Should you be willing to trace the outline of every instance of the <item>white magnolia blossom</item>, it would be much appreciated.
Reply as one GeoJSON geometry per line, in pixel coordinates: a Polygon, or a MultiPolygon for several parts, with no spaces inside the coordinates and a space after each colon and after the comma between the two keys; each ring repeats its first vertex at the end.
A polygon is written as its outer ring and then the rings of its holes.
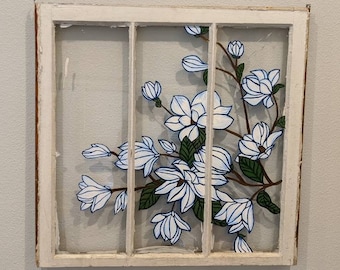
{"type": "Polygon", "coordinates": [[[252,134],[248,134],[243,136],[242,140],[240,140],[238,145],[240,152],[239,157],[245,157],[253,160],[264,159],[268,158],[271,153],[274,145],[275,140],[283,134],[282,130],[270,133],[270,129],[268,125],[263,122],[259,122],[253,127],[252,134]]]}
{"type": "Polygon", "coordinates": [[[215,219],[220,220],[226,220],[226,223],[230,226],[229,233],[234,233],[238,232],[244,228],[251,232],[254,226],[254,218],[253,205],[251,200],[244,198],[240,199],[236,199],[231,201],[227,201],[223,206],[219,212],[215,215],[215,219]]]}
{"type": "Polygon", "coordinates": [[[189,26],[185,26],[185,30],[188,34],[196,36],[196,35],[200,35],[202,32],[201,28],[200,26],[192,25],[187,25],[189,26]]]}
{"type": "MultiPolygon", "coordinates": [[[[189,210],[193,205],[195,200],[195,196],[202,198],[204,198],[205,190],[205,186],[204,179],[199,179],[194,171],[190,169],[187,163],[181,160],[175,160],[173,164],[175,168],[164,167],[158,168],[155,172],[157,176],[164,180],[164,183],[155,190],[155,194],[169,194],[167,200],[169,202],[180,201],[181,212],[183,213],[189,210]]],[[[221,199],[223,195],[212,186],[211,187],[211,192],[212,200],[216,201],[221,199]]]]}
{"type": "Polygon", "coordinates": [[[203,71],[208,69],[208,64],[204,62],[196,55],[188,55],[182,59],[182,65],[184,69],[188,72],[196,72],[203,71]]]}
{"type": "Polygon", "coordinates": [[[274,104],[272,99],[272,95],[273,87],[278,81],[280,77],[280,69],[273,69],[268,73],[262,69],[261,69],[251,71],[252,75],[245,76],[242,81],[242,87],[247,94],[244,96],[244,100],[248,103],[253,106],[259,104],[262,100],[262,102],[266,108],[270,108],[274,104]]]}
{"type": "Polygon", "coordinates": [[[175,244],[180,238],[183,229],[185,231],[190,231],[191,229],[189,224],[182,219],[181,218],[178,214],[173,211],[166,213],[161,213],[156,215],[152,218],[151,222],[156,224],[153,231],[154,233],[155,238],[158,239],[160,235],[164,240],[165,241],[170,241],[171,244],[175,244]]]}
{"type": "Polygon", "coordinates": [[[161,93],[162,89],[161,84],[157,81],[155,81],[155,83],[154,83],[150,81],[144,83],[144,86],[141,87],[142,94],[144,97],[146,99],[150,101],[157,99],[161,93]]]}
{"type": "Polygon", "coordinates": [[[235,40],[231,42],[230,41],[227,48],[228,52],[232,57],[237,59],[241,57],[243,55],[244,51],[244,46],[240,41],[236,40],[235,40]]]}
{"type": "Polygon", "coordinates": [[[172,142],[162,139],[158,140],[161,146],[166,152],[166,153],[170,154],[176,151],[176,145],[172,142]]]}
{"type": "MultiPolygon", "coordinates": [[[[144,177],[148,176],[152,171],[153,166],[155,162],[159,159],[159,154],[154,147],[153,142],[151,138],[143,135],[142,140],[144,142],[135,142],[135,170],[139,170],[144,169],[144,177]]],[[[118,157],[118,161],[114,164],[121,169],[128,170],[128,144],[127,142],[122,145],[119,148],[122,150],[118,157]]]]}
{"type": "Polygon", "coordinates": [[[81,210],[85,210],[91,207],[91,212],[94,212],[104,207],[107,202],[110,198],[112,194],[111,189],[109,186],[103,186],[94,181],[93,179],[86,175],[82,175],[82,182],[79,183],[79,187],[81,190],[77,193],[77,197],[81,204],[80,208],[81,210]]]}
{"type": "Polygon", "coordinates": [[[126,209],[127,205],[127,193],[126,191],[122,191],[116,198],[114,208],[114,214],[116,214],[120,211],[124,211],[126,209]]]}
{"type": "MultiPolygon", "coordinates": [[[[179,139],[182,141],[186,136],[192,141],[196,139],[199,135],[199,128],[205,128],[207,121],[207,91],[202,91],[194,97],[191,103],[185,96],[180,95],[176,95],[173,97],[170,105],[174,115],[166,120],[165,124],[170,130],[175,131],[179,131],[179,139]]],[[[214,92],[213,113],[213,128],[218,130],[224,129],[228,127],[232,124],[233,118],[229,116],[232,106],[222,106],[220,97],[217,92],[214,92]]]]}
{"type": "MultiPolygon", "coordinates": [[[[231,166],[232,162],[231,155],[224,149],[220,147],[214,146],[212,148],[212,174],[211,185],[223,185],[228,182],[224,175],[231,171],[231,166]]],[[[205,178],[206,158],[206,148],[204,145],[198,152],[194,154],[195,160],[193,164],[197,171],[196,174],[200,179],[205,178]]]]}
{"type": "Polygon", "coordinates": [[[251,253],[253,252],[249,245],[247,243],[242,236],[237,236],[234,242],[234,251],[237,253],[251,253]]]}
{"type": "Polygon", "coordinates": [[[96,144],[91,144],[91,147],[83,151],[82,154],[85,158],[89,159],[93,159],[98,158],[111,156],[111,152],[109,148],[103,144],[102,144],[94,143],[96,144]]]}

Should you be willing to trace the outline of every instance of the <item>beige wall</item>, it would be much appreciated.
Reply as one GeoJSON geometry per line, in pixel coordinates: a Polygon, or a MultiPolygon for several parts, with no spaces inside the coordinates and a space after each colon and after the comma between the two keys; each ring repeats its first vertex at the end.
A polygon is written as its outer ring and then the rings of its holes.
{"type": "MultiPolygon", "coordinates": [[[[311,0],[312,8],[311,17],[305,119],[300,222],[299,231],[299,255],[297,267],[231,267],[227,269],[249,270],[273,269],[286,270],[339,270],[340,260],[340,234],[338,229],[340,220],[338,200],[340,192],[337,161],[340,157],[339,137],[340,130],[339,117],[340,93],[337,80],[340,73],[340,54],[337,50],[340,46],[340,21],[339,17],[340,1],[336,0],[321,1],[311,0]]],[[[34,253],[35,231],[34,208],[34,138],[35,134],[34,121],[35,102],[34,91],[34,6],[32,0],[2,0],[0,7],[0,91],[1,95],[0,118],[0,143],[2,151],[0,157],[1,171],[0,177],[1,219],[0,242],[1,270],[35,270],[34,253]]],[[[208,4],[225,5],[305,6],[305,1],[291,0],[282,1],[248,0],[230,1],[212,0],[208,4]]],[[[117,1],[83,0],[88,3],[138,3],[207,5],[207,0],[191,0],[153,1],[121,0],[117,1]]],[[[65,2],[81,2],[75,0],[65,2]]],[[[212,269],[223,269],[217,267],[212,269]]]]}

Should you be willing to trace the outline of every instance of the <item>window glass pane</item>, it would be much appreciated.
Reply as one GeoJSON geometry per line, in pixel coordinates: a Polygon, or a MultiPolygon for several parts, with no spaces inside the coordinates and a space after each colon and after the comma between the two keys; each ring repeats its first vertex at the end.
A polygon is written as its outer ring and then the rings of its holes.
{"type": "MultiPolygon", "coordinates": [[[[193,209],[197,196],[191,182],[195,180],[190,178],[193,174],[193,152],[184,154],[180,151],[183,146],[187,152],[190,145],[204,129],[200,130],[197,125],[197,118],[193,118],[192,102],[195,97],[207,89],[202,78],[203,73],[187,72],[182,65],[182,59],[185,58],[186,66],[191,65],[188,56],[200,55],[202,61],[207,62],[207,43],[187,33],[183,26],[160,27],[154,26],[137,28],[137,84],[144,88],[144,95],[138,88],[137,111],[137,141],[141,141],[143,136],[148,137],[152,140],[158,155],[150,177],[143,177],[143,171],[136,171],[136,186],[142,186],[153,182],[155,186],[151,192],[159,197],[158,201],[148,209],[136,211],[136,223],[135,246],[137,253],[150,252],[201,252],[201,223],[195,216],[193,209]],[[176,220],[176,224],[171,227],[175,234],[170,233],[168,239],[165,231],[171,223],[176,220]],[[177,179],[173,182],[168,181],[173,175],[177,179]],[[160,95],[156,91],[159,87],[163,88],[160,95]],[[188,129],[196,129],[190,133],[188,129]]],[[[136,197],[136,208],[137,210],[144,199],[139,191],[136,197]]]]}
{"type": "Polygon", "coordinates": [[[73,253],[98,251],[123,252],[125,248],[125,212],[114,215],[114,204],[116,196],[123,191],[116,191],[111,194],[111,189],[115,190],[126,187],[126,172],[118,169],[113,163],[118,159],[109,151],[118,152],[118,147],[126,140],[127,134],[128,70],[128,28],[103,27],[95,26],[71,26],[67,28],[56,26],[56,64],[57,84],[56,107],[57,161],[57,199],[58,227],[60,238],[59,251],[73,253]],[[78,208],[81,206],[88,209],[82,211],[78,208]],[[94,158],[101,155],[108,157],[94,158]],[[83,157],[82,151],[87,149],[83,157]],[[96,186],[93,181],[97,183],[100,187],[96,186]],[[105,207],[101,206],[106,202],[105,207]]]}
{"type": "Polygon", "coordinates": [[[284,115],[285,91],[284,87],[274,94],[279,84],[285,85],[288,38],[288,29],[268,28],[243,28],[219,27],[218,32],[216,90],[224,106],[232,106],[229,115],[234,119],[231,124],[222,130],[214,130],[214,146],[228,152],[228,171],[225,175],[229,182],[216,188],[230,196],[223,199],[215,217],[224,224],[213,227],[214,239],[214,251],[237,250],[241,246],[249,245],[253,251],[274,251],[278,248],[279,226],[280,217],[279,213],[283,155],[283,128],[274,124],[284,115]],[[269,207],[268,197],[274,203],[269,207]],[[234,246],[236,239],[239,246],[234,246]],[[268,209],[275,213],[271,213],[268,209]]]}

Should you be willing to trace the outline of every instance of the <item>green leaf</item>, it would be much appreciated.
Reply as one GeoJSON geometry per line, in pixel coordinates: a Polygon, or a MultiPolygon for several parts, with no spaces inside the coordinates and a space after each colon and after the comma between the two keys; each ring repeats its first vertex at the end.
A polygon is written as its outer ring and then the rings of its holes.
{"type": "Polygon", "coordinates": [[[199,128],[199,136],[192,142],[195,148],[196,152],[201,149],[202,146],[205,145],[206,135],[205,129],[201,128],[199,128]]]}
{"type": "Polygon", "coordinates": [[[241,80],[243,74],[244,68],[244,63],[241,63],[241,64],[237,66],[236,72],[236,76],[238,80],[238,81],[242,81],[241,80]]]}
{"type": "Polygon", "coordinates": [[[204,199],[196,196],[196,198],[194,204],[192,208],[195,215],[197,219],[203,222],[204,218],[204,199]]]}
{"type": "Polygon", "coordinates": [[[147,209],[154,205],[158,200],[160,196],[160,195],[155,194],[155,190],[158,186],[159,188],[159,183],[152,182],[148,184],[147,184],[143,190],[142,191],[139,204],[139,210],[146,209],[147,209]]]}
{"type": "Polygon", "coordinates": [[[265,208],[270,211],[270,212],[274,214],[278,214],[280,213],[280,209],[277,205],[273,203],[269,195],[266,191],[262,190],[264,191],[260,191],[257,196],[257,202],[260,206],[265,208]]]}
{"type": "Polygon", "coordinates": [[[276,94],[280,89],[285,87],[285,85],[283,84],[278,84],[274,85],[274,86],[272,90],[272,94],[276,94]]]}
{"type": "Polygon", "coordinates": [[[240,168],[244,175],[251,179],[252,180],[261,183],[263,183],[263,171],[262,167],[258,162],[245,157],[239,157],[239,164],[240,168]]]}
{"type": "Polygon", "coordinates": [[[203,35],[209,32],[209,27],[201,26],[200,25],[201,30],[201,34],[199,35],[203,35]]]}
{"type": "Polygon", "coordinates": [[[208,70],[205,70],[203,73],[203,80],[205,84],[206,86],[208,82],[208,70]]]}
{"type": "Polygon", "coordinates": [[[153,101],[155,101],[155,106],[159,108],[162,107],[162,103],[160,99],[158,98],[157,98],[153,101]]]}
{"type": "MultiPolygon", "coordinates": [[[[192,208],[196,218],[203,222],[204,220],[204,199],[202,198],[196,197],[194,204],[192,208]]],[[[212,202],[212,223],[219,226],[224,227],[228,226],[225,220],[221,221],[219,220],[215,220],[214,217],[221,209],[222,207],[219,201],[216,201],[212,202]]]]}
{"type": "Polygon", "coordinates": [[[192,167],[194,160],[194,155],[196,151],[193,142],[191,142],[189,138],[186,136],[181,143],[179,154],[180,158],[181,159],[187,163],[188,163],[189,167],[192,167]]]}
{"type": "Polygon", "coordinates": [[[218,220],[214,219],[215,215],[221,210],[222,206],[220,202],[221,201],[213,201],[212,204],[212,223],[219,226],[224,227],[228,226],[227,225],[226,220],[218,220]]]}
{"type": "Polygon", "coordinates": [[[280,117],[278,120],[277,120],[275,125],[282,128],[285,128],[285,116],[280,117]]]}

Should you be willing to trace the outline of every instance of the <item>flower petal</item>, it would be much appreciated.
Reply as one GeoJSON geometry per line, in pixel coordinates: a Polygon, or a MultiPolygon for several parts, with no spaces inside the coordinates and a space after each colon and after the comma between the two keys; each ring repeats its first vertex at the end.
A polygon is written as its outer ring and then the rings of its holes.
{"type": "Polygon", "coordinates": [[[273,86],[279,81],[280,75],[280,70],[278,69],[275,69],[271,70],[268,74],[268,78],[271,82],[272,86],[273,86]]]}
{"type": "Polygon", "coordinates": [[[171,103],[170,105],[173,112],[178,115],[181,116],[187,115],[187,116],[191,117],[191,112],[190,103],[186,96],[179,95],[175,95],[172,99],[171,103]]]}

